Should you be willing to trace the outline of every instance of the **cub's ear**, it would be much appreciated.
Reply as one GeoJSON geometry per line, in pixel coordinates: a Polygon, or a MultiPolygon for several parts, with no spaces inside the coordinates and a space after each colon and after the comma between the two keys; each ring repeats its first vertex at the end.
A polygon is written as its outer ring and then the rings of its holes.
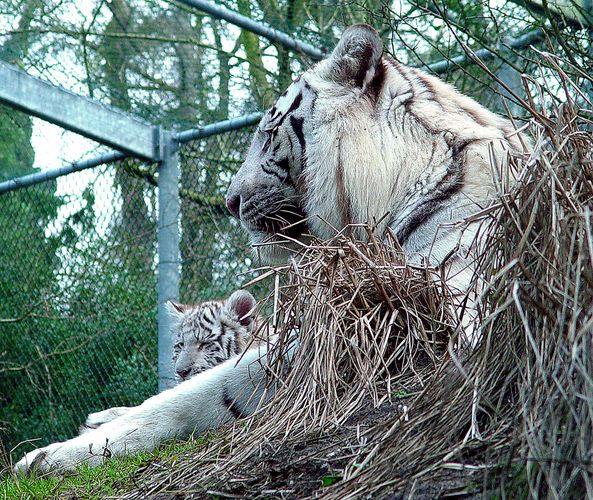
{"type": "Polygon", "coordinates": [[[177,320],[182,319],[188,309],[188,305],[178,303],[171,300],[166,302],[166,307],[169,314],[172,319],[177,320]]]}
{"type": "Polygon", "coordinates": [[[240,324],[244,326],[248,326],[252,323],[254,309],[256,305],[256,301],[252,294],[245,290],[239,290],[232,293],[230,297],[226,300],[226,305],[229,311],[237,317],[240,324]]]}
{"type": "Polygon", "coordinates": [[[358,24],[349,27],[344,31],[340,40],[326,62],[326,78],[340,84],[353,86],[363,89],[373,78],[380,69],[383,48],[383,44],[377,31],[369,25],[363,24],[358,24]]]}

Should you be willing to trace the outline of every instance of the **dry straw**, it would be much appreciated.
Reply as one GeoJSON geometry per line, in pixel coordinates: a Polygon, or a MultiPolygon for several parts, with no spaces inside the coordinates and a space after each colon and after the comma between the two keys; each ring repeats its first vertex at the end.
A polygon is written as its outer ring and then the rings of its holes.
{"type": "Polygon", "coordinates": [[[266,496],[305,496],[311,494],[333,498],[381,496],[390,491],[444,493],[460,486],[450,477],[474,477],[473,491],[466,483],[464,492],[489,491],[512,496],[593,497],[593,217],[593,141],[590,124],[581,111],[593,107],[551,56],[542,55],[555,70],[566,97],[562,105],[536,105],[535,94],[558,94],[529,81],[526,86],[534,117],[529,128],[534,138],[533,154],[527,164],[516,165],[516,183],[501,196],[499,204],[482,216],[494,222],[486,235],[488,249],[477,264],[486,281],[481,342],[469,355],[463,357],[451,347],[455,326],[448,315],[447,292],[434,270],[406,266],[393,238],[378,239],[372,228],[366,227],[368,243],[355,242],[345,231],[328,242],[311,242],[289,266],[271,271],[276,277],[276,289],[271,296],[272,318],[280,326],[281,345],[286,345],[293,331],[300,331],[300,347],[290,362],[278,355],[269,375],[277,390],[270,402],[249,419],[223,432],[210,447],[169,468],[149,467],[141,481],[144,485],[135,496],[167,491],[216,491],[224,496],[259,492],[266,496]],[[275,482],[270,467],[274,457],[297,469],[305,454],[299,447],[310,450],[309,461],[339,453],[338,468],[331,473],[342,479],[327,489],[299,483],[298,476],[275,482]],[[387,408],[369,417],[368,408],[387,408]],[[401,402],[400,394],[416,394],[401,402]]]}

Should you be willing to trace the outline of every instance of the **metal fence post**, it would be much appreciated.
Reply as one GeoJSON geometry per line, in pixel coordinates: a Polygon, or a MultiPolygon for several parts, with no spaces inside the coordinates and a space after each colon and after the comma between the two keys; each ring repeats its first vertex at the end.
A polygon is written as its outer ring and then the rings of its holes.
{"type": "Polygon", "coordinates": [[[174,371],[171,359],[172,354],[173,340],[170,334],[170,320],[166,306],[168,300],[178,300],[180,275],[179,227],[178,223],[180,212],[179,183],[180,171],[178,145],[171,132],[165,131],[160,133],[161,162],[159,167],[158,184],[158,274],[157,278],[158,286],[158,386],[159,392],[174,386],[174,371]]]}
{"type": "MultiPolygon", "coordinates": [[[[522,112],[522,108],[516,101],[513,96],[513,93],[520,97],[524,97],[523,84],[521,74],[503,59],[496,75],[500,82],[496,86],[500,94],[497,100],[496,109],[502,116],[506,115],[506,107],[513,117],[519,116],[522,112]]],[[[507,37],[499,46],[499,53],[503,55],[506,60],[511,60],[513,56],[513,52],[508,48],[512,40],[507,37]]]]}

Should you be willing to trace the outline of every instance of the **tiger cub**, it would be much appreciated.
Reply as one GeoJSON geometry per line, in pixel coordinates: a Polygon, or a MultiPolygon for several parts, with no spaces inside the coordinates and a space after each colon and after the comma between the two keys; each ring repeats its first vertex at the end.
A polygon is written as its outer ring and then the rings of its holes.
{"type": "Polygon", "coordinates": [[[173,363],[175,367],[176,380],[180,382],[217,365],[230,358],[240,354],[250,345],[253,339],[252,334],[257,329],[258,319],[253,313],[256,303],[254,297],[246,290],[235,291],[227,300],[209,301],[194,305],[187,305],[168,302],[168,308],[173,321],[172,332],[175,336],[175,343],[173,349],[173,363]]]}
{"type": "MultiPolygon", "coordinates": [[[[206,301],[198,304],[182,304],[170,301],[166,304],[172,321],[171,336],[175,338],[172,356],[172,361],[175,368],[175,381],[180,383],[200,373],[244,352],[253,343],[258,344],[253,337],[261,321],[254,313],[256,302],[252,294],[244,290],[237,290],[225,300],[206,301]]],[[[131,407],[115,407],[89,414],[85,423],[80,426],[80,433],[88,432],[128,412],[131,407]]]]}

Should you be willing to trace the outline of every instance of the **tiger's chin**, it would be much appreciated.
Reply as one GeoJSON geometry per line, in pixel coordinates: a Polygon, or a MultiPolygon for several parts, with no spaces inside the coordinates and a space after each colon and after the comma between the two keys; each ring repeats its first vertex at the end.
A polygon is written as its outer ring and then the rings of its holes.
{"type": "Polygon", "coordinates": [[[293,216],[291,221],[287,216],[283,218],[284,224],[278,224],[277,218],[262,217],[254,220],[241,218],[242,227],[249,233],[252,250],[256,258],[261,264],[272,266],[285,265],[291,257],[302,251],[309,240],[309,232],[307,218],[296,208],[289,214],[293,216]]]}
{"type": "Polygon", "coordinates": [[[282,265],[286,264],[290,257],[295,255],[303,250],[303,244],[306,244],[307,238],[303,235],[299,236],[296,240],[290,239],[278,234],[271,234],[263,232],[249,230],[252,250],[257,259],[263,264],[271,266],[282,265]]]}

